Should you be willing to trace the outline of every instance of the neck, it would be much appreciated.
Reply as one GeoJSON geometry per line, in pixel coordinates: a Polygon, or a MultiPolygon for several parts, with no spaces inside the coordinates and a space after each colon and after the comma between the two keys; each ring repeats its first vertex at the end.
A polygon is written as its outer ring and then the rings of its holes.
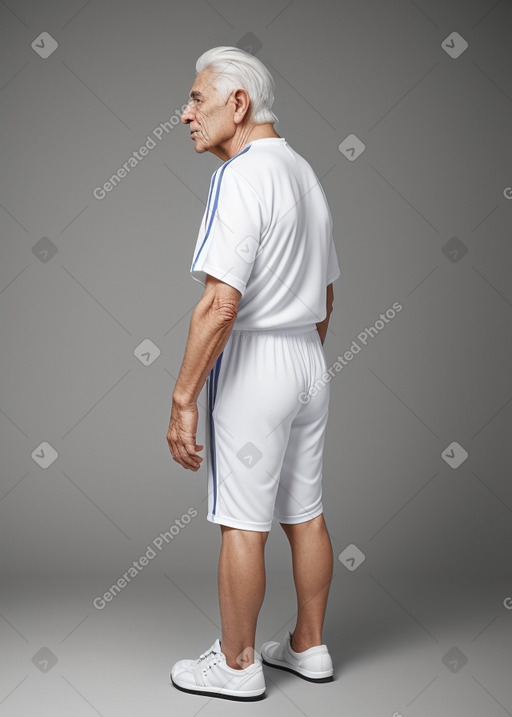
{"type": "Polygon", "coordinates": [[[215,153],[218,157],[224,161],[230,159],[236,155],[248,144],[253,140],[265,138],[278,138],[281,136],[275,131],[272,123],[265,123],[261,124],[249,124],[239,128],[232,137],[221,146],[218,147],[215,153]]]}

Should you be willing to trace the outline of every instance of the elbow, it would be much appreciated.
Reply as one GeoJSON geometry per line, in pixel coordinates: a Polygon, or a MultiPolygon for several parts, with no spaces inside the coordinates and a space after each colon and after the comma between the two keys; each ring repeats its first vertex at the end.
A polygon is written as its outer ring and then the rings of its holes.
{"type": "Polygon", "coordinates": [[[211,311],[216,323],[223,327],[228,326],[234,323],[237,317],[238,311],[238,307],[236,301],[225,300],[214,302],[211,311]]]}
{"type": "Polygon", "coordinates": [[[228,327],[234,323],[238,314],[238,307],[240,299],[242,295],[237,289],[216,279],[208,277],[207,284],[201,303],[204,317],[221,329],[228,327]]]}
{"type": "Polygon", "coordinates": [[[326,310],[327,318],[329,317],[333,310],[334,296],[333,287],[331,283],[327,288],[326,297],[326,310]]]}

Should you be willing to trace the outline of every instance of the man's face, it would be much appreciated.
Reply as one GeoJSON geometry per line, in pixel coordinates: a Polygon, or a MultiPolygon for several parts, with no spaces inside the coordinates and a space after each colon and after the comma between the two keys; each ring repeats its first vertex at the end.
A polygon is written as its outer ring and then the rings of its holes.
{"type": "Polygon", "coordinates": [[[217,91],[214,86],[216,74],[207,68],[197,75],[190,93],[190,100],[181,117],[182,122],[190,126],[191,137],[194,142],[196,152],[201,153],[209,151],[219,156],[222,151],[219,147],[232,137],[236,129],[236,125],[233,119],[235,105],[230,100],[231,96],[225,101],[221,100],[217,91]]]}

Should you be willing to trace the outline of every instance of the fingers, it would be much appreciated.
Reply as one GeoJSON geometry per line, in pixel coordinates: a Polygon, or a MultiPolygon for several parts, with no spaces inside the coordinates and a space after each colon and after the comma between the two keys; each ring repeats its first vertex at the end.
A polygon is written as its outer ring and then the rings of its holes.
{"type": "Polygon", "coordinates": [[[198,470],[202,461],[202,457],[198,456],[195,451],[194,446],[191,445],[177,444],[177,450],[180,460],[178,461],[183,467],[188,468],[195,471],[198,470]]]}
{"type": "Polygon", "coordinates": [[[175,461],[180,464],[183,468],[195,471],[198,470],[203,459],[196,451],[202,450],[203,446],[199,446],[195,444],[186,444],[179,441],[170,439],[168,438],[169,447],[172,456],[175,461]]]}
{"type": "Polygon", "coordinates": [[[174,445],[171,450],[172,458],[173,456],[174,461],[181,465],[183,468],[195,471],[198,470],[199,466],[187,453],[182,446],[174,445]]]}
{"type": "Polygon", "coordinates": [[[189,470],[198,471],[203,458],[198,455],[198,451],[202,450],[203,446],[196,444],[197,414],[197,409],[193,410],[181,410],[173,404],[170,423],[167,434],[167,440],[170,452],[174,460],[184,468],[189,470]]]}

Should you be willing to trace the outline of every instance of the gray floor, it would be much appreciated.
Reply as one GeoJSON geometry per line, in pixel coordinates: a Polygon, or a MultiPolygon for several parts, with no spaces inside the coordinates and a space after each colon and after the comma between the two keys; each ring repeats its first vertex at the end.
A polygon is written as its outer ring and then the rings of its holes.
{"type": "MultiPolygon", "coordinates": [[[[471,716],[500,717],[512,714],[511,660],[512,612],[509,608],[512,585],[483,579],[477,583],[424,577],[399,578],[347,571],[339,562],[335,569],[324,634],[335,663],[335,682],[316,686],[282,671],[266,668],[267,696],[263,701],[245,705],[217,699],[183,694],[169,684],[169,668],[178,659],[198,656],[220,635],[215,575],[141,573],[101,610],[94,609],[93,599],[109,589],[113,576],[84,577],[79,580],[50,577],[5,580],[2,586],[0,632],[3,647],[1,657],[0,714],[10,717],[32,716],[115,717],[180,715],[184,717],[241,714],[294,716],[345,715],[352,717],[416,717],[471,716]]],[[[293,625],[295,608],[290,571],[267,574],[267,591],[258,626],[256,650],[266,640],[283,636],[293,625]]]]}

